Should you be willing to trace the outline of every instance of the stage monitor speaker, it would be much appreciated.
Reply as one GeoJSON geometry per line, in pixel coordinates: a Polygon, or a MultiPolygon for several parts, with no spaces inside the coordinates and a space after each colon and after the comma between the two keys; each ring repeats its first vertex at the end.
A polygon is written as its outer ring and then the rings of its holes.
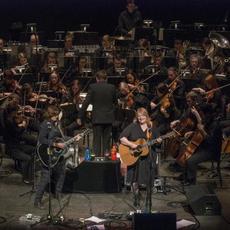
{"type": "Polygon", "coordinates": [[[135,213],[133,217],[133,229],[136,230],[167,230],[176,230],[176,213],[156,213],[152,214],[142,213],[135,213]]]}
{"type": "Polygon", "coordinates": [[[215,193],[211,187],[210,185],[193,185],[185,188],[186,195],[188,203],[195,215],[202,216],[221,215],[221,205],[215,193]]]}
{"type": "Polygon", "coordinates": [[[80,191],[87,192],[99,192],[112,193],[116,193],[121,191],[121,186],[120,165],[120,161],[83,161],[78,167],[71,171],[67,173],[64,185],[63,192],[76,192],[80,191]]]}

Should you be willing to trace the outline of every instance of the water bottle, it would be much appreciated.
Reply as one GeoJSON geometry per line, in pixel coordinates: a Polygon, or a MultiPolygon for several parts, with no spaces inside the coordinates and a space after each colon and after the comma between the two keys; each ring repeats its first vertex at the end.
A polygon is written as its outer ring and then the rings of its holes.
{"type": "Polygon", "coordinates": [[[90,150],[88,146],[85,150],[85,159],[86,161],[90,161],[91,159],[90,150]]]}

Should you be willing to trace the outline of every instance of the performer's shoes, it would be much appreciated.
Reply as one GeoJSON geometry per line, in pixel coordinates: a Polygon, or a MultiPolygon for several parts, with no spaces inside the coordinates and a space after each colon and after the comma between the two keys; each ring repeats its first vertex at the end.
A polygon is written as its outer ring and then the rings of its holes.
{"type": "Polygon", "coordinates": [[[34,203],[34,207],[39,209],[44,210],[45,208],[41,202],[42,201],[35,201],[34,203]]]}

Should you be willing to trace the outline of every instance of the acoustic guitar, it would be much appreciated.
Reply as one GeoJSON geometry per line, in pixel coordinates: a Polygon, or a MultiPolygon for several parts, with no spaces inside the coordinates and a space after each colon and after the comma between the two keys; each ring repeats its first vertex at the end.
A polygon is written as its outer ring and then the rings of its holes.
{"type": "MultiPolygon", "coordinates": [[[[151,146],[155,144],[157,144],[157,139],[155,139],[147,141],[144,139],[137,139],[139,140],[132,142],[139,146],[136,147],[138,148],[133,149],[126,145],[122,144],[119,145],[119,148],[120,158],[122,162],[123,163],[128,166],[130,166],[136,163],[137,160],[142,156],[147,156],[149,153],[149,146],[151,146]]],[[[173,131],[159,137],[160,138],[163,140],[169,138],[175,137],[177,134],[173,131]]]]}
{"type": "MultiPolygon", "coordinates": [[[[44,166],[48,168],[49,167],[53,167],[59,162],[70,157],[68,151],[69,146],[76,141],[77,142],[81,139],[86,135],[90,133],[92,131],[89,129],[87,129],[66,141],[62,141],[62,144],[63,142],[65,146],[64,149],[60,149],[55,147],[49,146],[45,144],[39,144],[37,147],[36,151],[39,159],[44,166]]],[[[61,143],[60,139],[59,137],[58,141],[54,141],[61,143]]]]}

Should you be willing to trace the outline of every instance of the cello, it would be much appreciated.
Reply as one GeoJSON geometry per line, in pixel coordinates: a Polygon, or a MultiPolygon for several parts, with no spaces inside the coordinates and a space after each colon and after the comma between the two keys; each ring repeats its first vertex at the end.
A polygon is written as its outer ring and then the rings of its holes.
{"type": "Polygon", "coordinates": [[[199,113],[194,106],[191,108],[191,112],[195,115],[196,118],[198,123],[197,122],[196,128],[189,139],[188,139],[182,142],[183,146],[180,151],[176,159],[176,162],[182,166],[185,166],[187,162],[188,159],[194,154],[196,150],[204,140],[207,134],[204,129],[203,126],[201,117],[199,113]]]}

